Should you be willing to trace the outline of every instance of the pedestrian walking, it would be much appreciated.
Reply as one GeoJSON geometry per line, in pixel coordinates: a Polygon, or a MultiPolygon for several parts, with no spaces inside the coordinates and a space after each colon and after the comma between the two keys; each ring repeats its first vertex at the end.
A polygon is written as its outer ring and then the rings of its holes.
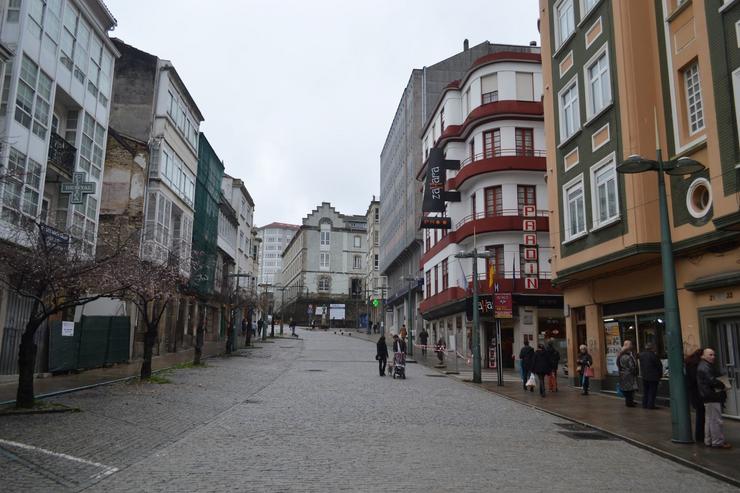
{"type": "Polygon", "coordinates": [[[440,337],[436,344],[435,349],[435,351],[439,360],[439,364],[442,365],[444,364],[444,357],[446,350],[446,345],[444,339],[444,337],[440,337]]]}
{"type": "Polygon", "coordinates": [[[402,341],[406,342],[407,334],[407,330],[405,324],[402,324],[402,325],[399,331],[399,336],[402,341]]]}
{"type": "Polygon", "coordinates": [[[656,409],[655,402],[659,383],[663,375],[663,367],[662,363],[655,352],[655,346],[651,343],[645,344],[645,350],[640,352],[638,357],[639,361],[639,368],[643,383],[643,392],[642,407],[646,409],[656,409]]]}
{"type": "Polygon", "coordinates": [[[257,331],[258,337],[264,338],[264,331],[263,331],[265,323],[262,317],[261,316],[258,320],[257,325],[257,331]]]}
{"type": "Polygon", "coordinates": [[[376,355],[376,359],[379,365],[379,376],[385,376],[385,374],[388,356],[388,349],[386,343],[385,337],[381,336],[377,343],[376,355]]]}
{"type": "Polygon", "coordinates": [[[291,317],[290,321],[289,326],[291,330],[291,335],[294,337],[298,337],[296,333],[296,323],[291,317]]]}
{"type": "MultiPolygon", "coordinates": [[[[521,376],[524,390],[527,390],[527,382],[529,378],[531,371],[531,365],[532,359],[534,355],[534,350],[529,344],[529,339],[524,339],[524,345],[520,351],[519,355],[521,376]]],[[[532,391],[534,389],[529,389],[532,391]]]]}
{"type": "Polygon", "coordinates": [[[727,396],[724,384],[718,378],[722,374],[715,368],[715,351],[711,348],[704,348],[697,370],[697,384],[705,409],[705,419],[704,442],[705,446],[722,449],[729,449],[733,447],[725,440],[722,427],[722,407],[727,396]]]}
{"type": "Polygon", "coordinates": [[[423,328],[421,332],[419,334],[419,338],[421,345],[421,349],[423,357],[424,356],[426,356],[427,352],[427,346],[429,338],[429,334],[426,329],[427,328],[423,328]]]}
{"type": "Polygon", "coordinates": [[[545,350],[545,346],[542,344],[538,344],[538,347],[533,356],[532,360],[531,371],[537,376],[540,396],[544,398],[546,393],[545,384],[545,378],[552,370],[549,356],[545,350]]]}
{"type": "Polygon", "coordinates": [[[557,377],[558,367],[560,359],[560,353],[556,350],[552,341],[550,341],[547,346],[545,350],[548,356],[550,363],[551,371],[548,375],[548,387],[550,392],[557,392],[558,390],[557,377]]]}
{"type": "Polygon", "coordinates": [[[703,350],[699,348],[685,358],[686,378],[687,393],[691,404],[695,411],[695,442],[704,443],[705,414],[705,410],[703,401],[698,389],[697,376],[698,367],[701,361],[703,350]]]}
{"type": "Polygon", "coordinates": [[[639,388],[637,376],[638,370],[637,360],[634,354],[631,340],[625,340],[621,351],[617,359],[617,365],[619,372],[619,387],[625,398],[625,405],[628,407],[636,407],[634,400],[634,393],[639,388]]]}
{"type": "Polygon", "coordinates": [[[590,386],[590,378],[593,377],[593,361],[592,357],[589,353],[586,345],[583,344],[579,346],[579,353],[577,359],[577,371],[581,377],[582,395],[588,395],[590,386]]]}
{"type": "Polygon", "coordinates": [[[276,317],[273,315],[271,318],[271,324],[270,337],[273,338],[274,338],[275,320],[276,317]]]}

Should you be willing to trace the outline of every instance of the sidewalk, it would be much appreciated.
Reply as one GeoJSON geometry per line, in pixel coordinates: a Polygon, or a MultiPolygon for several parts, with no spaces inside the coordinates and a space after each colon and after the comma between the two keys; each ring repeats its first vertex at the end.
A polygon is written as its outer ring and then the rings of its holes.
{"type": "MultiPolygon", "coordinates": [[[[481,388],[556,416],[596,429],[642,448],[740,487],[740,421],[724,419],[724,431],[727,441],[735,447],[730,450],[718,450],[706,448],[703,444],[676,444],[670,441],[671,433],[671,414],[669,408],[647,410],[640,408],[626,408],[623,399],[601,393],[593,393],[588,396],[582,396],[579,389],[566,385],[564,379],[560,379],[559,393],[547,393],[546,398],[540,397],[538,392],[527,392],[522,389],[520,380],[516,374],[509,370],[504,373],[504,386],[498,387],[495,371],[483,370],[481,388]]],[[[454,370],[454,362],[448,362],[447,368],[441,369],[434,366],[439,362],[431,350],[424,359],[418,347],[414,349],[414,356],[417,362],[438,371],[454,370]]],[[[458,359],[459,375],[449,375],[464,381],[470,381],[472,374],[471,367],[462,359],[458,359]]],[[[375,343],[380,335],[374,334],[369,336],[352,331],[352,335],[375,343]]]]}
{"type": "MultiPolygon", "coordinates": [[[[138,376],[141,368],[141,360],[134,360],[128,363],[117,364],[108,368],[100,368],[85,370],[75,374],[68,374],[34,379],[34,388],[36,399],[52,395],[81,389],[87,387],[114,382],[138,376]]],[[[153,370],[161,370],[175,365],[192,361],[193,357],[193,348],[174,353],[166,353],[160,356],[155,356],[152,362],[153,370]]],[[[3,381],[0,385],[0,405],[11,404],[15,402],[17,387],[17,376],[11,381],[3,381]]],[[[205,342],[203,352],[203,358],[211,357],[224,353],[225,342],[219,341],[217,342],[205,342]]]]}

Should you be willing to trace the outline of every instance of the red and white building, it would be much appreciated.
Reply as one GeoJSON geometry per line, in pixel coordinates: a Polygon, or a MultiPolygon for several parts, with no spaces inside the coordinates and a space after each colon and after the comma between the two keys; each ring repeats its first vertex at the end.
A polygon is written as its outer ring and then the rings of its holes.
{"type": "MultiPolygon", "coordinates": [[[[480,293],[490,295],[493,289],[513,295],[512,318],[502,320],[503,367],[514,367],[512,355],[517,355],[525,337],[534,345],[553,338],[565,357],[565,332],[562,297],[551,285],[548,204],[546,182],[545,143],[543,117],[541,64],[539,48],[534,46],[502,46],[500,50],[475,60],[465,76],[447,86],[423,131],[424,166],[418,178],[425,176],[430,148],[435,147],[443,151],[447,160],[460,160],[460,170],[447,170],[446,190],[460,192],[460,202],[446,202],[446,212],[429,214],[451,217],[451,230],[425,229],[422,262],[424,277],[424,300],[419,307],[431,340],[455,335],[458,352],[471,354],[473,263],[472,258],[456,258],[456,254],[474,250],[491,252],[491,260],[479,259],[477,267],[480,293]],[[494,265],[493,288],[489,287],[490,263],[494,265]]],[[[493,367],[495,352],[488,352],[495,344],[495,326],[491,311],[481,315],[481,349],[486,367],[493,367]]]]}

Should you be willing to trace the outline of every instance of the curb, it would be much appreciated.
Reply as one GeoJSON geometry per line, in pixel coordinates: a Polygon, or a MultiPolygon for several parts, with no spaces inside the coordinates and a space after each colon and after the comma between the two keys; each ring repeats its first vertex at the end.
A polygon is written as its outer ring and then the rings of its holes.
{"type": "MultiPolygon", "coordinates": [[[[35,399],[42,399],[90,389],[127,381],[138,378],[139,378],[138,374],[125,377],[117,378],[112,380],[108,380],[92,384],[49,392],[44,394],[35,395],[35,399]]],[[[173,369],[181,363],[152,371],[152,374],[155,374],[173,369]]],[[[0,402],[0,406],[4,405],[15,404],[16,399],[0,402]]],[[[223,355],[223,353],[208,356],[201,359],[209,359],[223,355]]]]}

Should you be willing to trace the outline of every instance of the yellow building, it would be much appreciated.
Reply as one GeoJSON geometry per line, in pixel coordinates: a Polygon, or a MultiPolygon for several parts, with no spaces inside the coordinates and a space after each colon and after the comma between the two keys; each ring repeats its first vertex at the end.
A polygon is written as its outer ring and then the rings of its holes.
{"type": "MultiPolygon", "coordinates": [[[[547,168],[554,281],[564,292],[570,375],[575,375],[574,357],[580,344],[587,344],[594,359],[595,375],[592,386],[614,391],[616,379],[616,352],[626,338],[635,341],[639,351],[649,342],[656,344],[659,356],[667,363],[667,344],[664,325],[657,173],[618,175],[615,167],[632,154],[655,160],[657,138],[665,160],[686,156],[705,164],[706,170],[692,176],[666,177],[671,232],[673,241],[684,354],[706,345],[717,348],[723,371],[729,371],[733,384],[727,414],[740,415],[740,161],[736,97],[740,96],[740,2],[725,0],[540,0],[545,120],[548,153],[547,168]]],[[[660,387],[664,396],[668,391],[667,380],[660,387]]]]}

